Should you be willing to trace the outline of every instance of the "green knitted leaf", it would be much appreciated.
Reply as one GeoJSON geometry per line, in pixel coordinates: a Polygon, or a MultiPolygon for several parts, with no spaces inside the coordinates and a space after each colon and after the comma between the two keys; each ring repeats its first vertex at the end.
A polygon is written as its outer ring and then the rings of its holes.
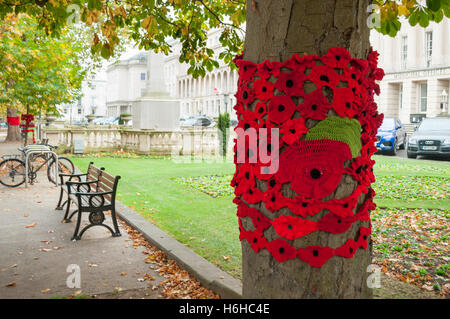
{"type": "Polygon", "coordinates": [[[356,119],[352,119],[334,116],[325,119],[309,130],[306,136],[305,140],[314,140],[327,139],[345,142],[349,147],[353,157],[356,157],[361,149],[361,125],[356,119]]]}

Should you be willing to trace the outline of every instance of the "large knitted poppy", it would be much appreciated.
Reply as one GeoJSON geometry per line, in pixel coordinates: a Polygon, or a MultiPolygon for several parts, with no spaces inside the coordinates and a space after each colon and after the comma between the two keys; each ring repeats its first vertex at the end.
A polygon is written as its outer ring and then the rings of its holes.
{"type": "Polygon", "coordinates": [[[324,139],[324,140],[301,141],[295,145],[288,146],[280,156],[279,172],[275,175],[278,182],[283,183],[290,183],[293,190],[299,195],[312,198],[320,199],[328,195],[334,191],[340,182],[344,169],[344,162],[352,158],[350,149],[346,143],[324,139]]]}

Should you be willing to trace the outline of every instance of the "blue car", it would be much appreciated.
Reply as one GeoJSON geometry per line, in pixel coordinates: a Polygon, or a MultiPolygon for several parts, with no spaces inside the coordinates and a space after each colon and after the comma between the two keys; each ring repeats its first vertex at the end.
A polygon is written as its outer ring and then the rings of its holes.
{"type": "Polygon", "coordinates": [[[375,146],[377,147],[378,151],[392,155],[396,155],[398,149],[404,149],[406,145],[407,137],[406,131],[404,127],[401,123],[399,119],[392,117],[385,117],[382,124],[379,128],[376,136],[377,138],[377,142],[375,142],[375,146]]]}

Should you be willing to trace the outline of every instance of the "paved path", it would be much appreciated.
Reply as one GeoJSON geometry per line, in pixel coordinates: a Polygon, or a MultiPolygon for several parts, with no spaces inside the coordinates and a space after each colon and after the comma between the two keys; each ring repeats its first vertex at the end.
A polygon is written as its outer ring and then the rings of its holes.
{"type": "MultiPolygon", "coordinates": [[[[105,227],[94,227],[88,230],[80,241],[74,242],[70,241],[74,227],[74,223],[61,224],[63,212],[54,210],[58,197],[59,190],[49,184],[45,175],[40,175],[38,183],[29,187],[9,188],[0,185],[0,298],[40,298],[59,297],[77,294],[92,295],[110,293],[117,287],[126,290],[149,288],[149,280],[141,281],[146,273],[156,278],[153,282],[155,288],[163,278],[145,262],[144,248],[140,246],[134,247],[126,231],[121,227],[122,237],[111,237],[105,227]],[[66,280],[71,274],[66,271],[69,265],[76,265],[80,266],[81,288],[67,288],[66,280]]],[[[11,152],[17,145],[0,143],[0,155],[11,152]]],[[[148,289],[147,298],[157,298],[159,293],[157,289],[148,289]]]]}

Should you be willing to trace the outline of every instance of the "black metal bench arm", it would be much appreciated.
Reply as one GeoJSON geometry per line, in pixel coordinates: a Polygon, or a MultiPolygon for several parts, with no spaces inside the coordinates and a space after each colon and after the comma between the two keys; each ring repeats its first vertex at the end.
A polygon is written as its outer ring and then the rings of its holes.
{"type": "Polygon", "coordinates": [[[80,208],[82,203],[83,197],[87,197],[86,200],[89,206],[87,207],[91,207],[96,209],[100,209],[103,207],[109,207],[114,204],[110,202],[106,203],[106,200],[105,195],[113,195],[114,191],[109,191],[107,192],[77,192],[73,194],[77,197],[77,198],[79,206],[80,208]],[[94,204],[94,200],[95,198],[99,198],[96,204],[95,206],[94,204]]]}

